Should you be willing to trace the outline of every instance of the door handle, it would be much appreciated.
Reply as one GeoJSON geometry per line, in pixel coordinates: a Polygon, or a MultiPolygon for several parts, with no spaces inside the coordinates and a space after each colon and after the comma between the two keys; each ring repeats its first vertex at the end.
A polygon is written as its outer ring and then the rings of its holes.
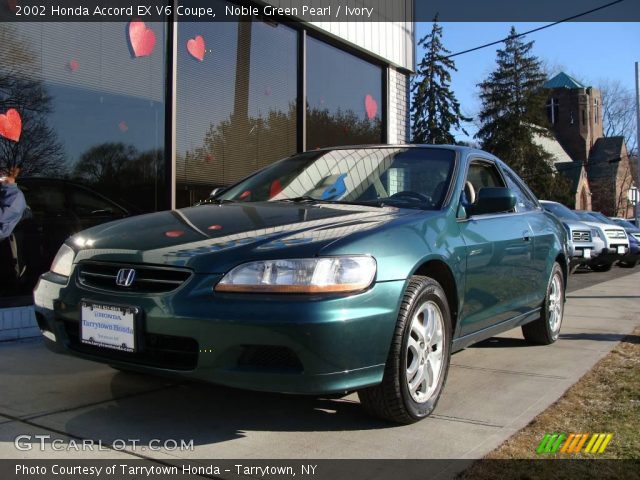
{"type": "Polygon", "coordinates": [[[530,232],[528,231],[524,231],[522,235],[523,235],[523,241],[527,242],[531,240],[530,232]]]}

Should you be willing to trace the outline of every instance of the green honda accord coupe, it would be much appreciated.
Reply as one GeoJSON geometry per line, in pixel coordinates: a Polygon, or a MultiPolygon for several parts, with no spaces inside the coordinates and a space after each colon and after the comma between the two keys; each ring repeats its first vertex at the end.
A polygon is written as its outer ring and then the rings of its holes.
{"type": "Polygon", "coordinates": [[[119,369],[179,376],[252,390],[309,394],[331,394],[357,391],[365,409],[376,416],[407,424],[432,413],[445,384],[451,353],[513,327],[521,327],[526,341],[548,345],[558,338],[563,316],[568,255],[564,227],[554,216],[546,212],[520,178],[500,160],[480,150],[454,146],[366,146],[315,150],[283,159],[222,191],[200,206],[133,217],[96,226],[69,238],[56,255],[49,272],[42,275],[34,292],[38,324],[50,349],[107,364],[119,369]]]}

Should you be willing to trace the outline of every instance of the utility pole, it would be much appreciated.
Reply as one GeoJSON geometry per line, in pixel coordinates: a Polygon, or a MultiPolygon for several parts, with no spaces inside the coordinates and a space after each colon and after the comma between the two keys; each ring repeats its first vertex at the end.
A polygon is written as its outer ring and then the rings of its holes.
{"type": "Polygon", "coordinates": [[[637,112],[636,127],[637,131],[636,154],[636,183],[635,214],[636,226],[640,226],[640,62],[635,62],[636,97],[636,106],[637,112]]]}

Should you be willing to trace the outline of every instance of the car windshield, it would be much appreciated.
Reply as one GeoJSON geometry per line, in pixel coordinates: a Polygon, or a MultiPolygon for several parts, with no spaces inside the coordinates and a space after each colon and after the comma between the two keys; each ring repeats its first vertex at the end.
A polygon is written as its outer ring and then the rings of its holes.
{"type": "Polygon", "coordinates": [[[299,154],[276,163],[231,187],[215,197],[217,201],[253,202],[272,201],[342,203],[427,209],[440,209],[450,185],[455,161],[455,150],[439,148],[399,148],[376,148],[321,150],[299,154]]]}
{"type": "Polygon", "coordinates": [[[544,209],[554,214],[559,218],[568,220],[581,221],[581,219],[578,215],[562,204],[550,202],[543,202],[542,205],[544,209]]]}
{"type": "Polygon", "coordinates": [[[626,220],[620,219],[614,219],[613,221],[620,226],[624,227],[626,229],[631,229],[636,230],[637,228],[634,224],[626,220]]]}
{"type": "Polygon", "coordinates": [[[607,217],[603,214],[599,212],[588,212],[589,215],[599,221],[603,223],[614,225],[618,225],[616,223],[607,217]]]}

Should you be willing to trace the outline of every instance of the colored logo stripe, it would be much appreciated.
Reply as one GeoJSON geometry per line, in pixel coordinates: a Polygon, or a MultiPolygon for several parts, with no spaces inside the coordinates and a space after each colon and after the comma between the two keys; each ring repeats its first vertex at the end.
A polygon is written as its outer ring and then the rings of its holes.
{"type": "Polygon", "coordinates": [[[584,433],[571,433],[568,437],[564,434],[552,433],[546,433],[536,450],[537,454],[548,453],[553,454],[559,452],[565,454],[577,454],[581,452],[586,442],[585,453],[598,454],[602,454],[613,437],[613,433],[596,433],[592,434],[584,433]]]}

